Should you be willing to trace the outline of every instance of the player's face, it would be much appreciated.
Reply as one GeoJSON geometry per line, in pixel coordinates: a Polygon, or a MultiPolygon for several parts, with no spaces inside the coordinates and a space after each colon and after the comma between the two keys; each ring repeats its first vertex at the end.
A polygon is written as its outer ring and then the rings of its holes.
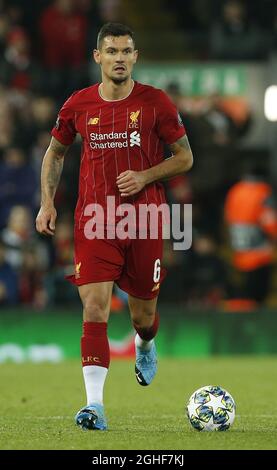
{"type": "Polygon", "coordinates": [[[137,59],[138,51],[134,49],[134,44],[132,38],[127,35],[118,37],[108,36],[103,39],[101,46],[99,50],[94,50],[94,58],[97,64],[101,65],[102,75],[111,80],[115,83],[121,83],[126,81],[130,77],[133,67],[137,59]]]}

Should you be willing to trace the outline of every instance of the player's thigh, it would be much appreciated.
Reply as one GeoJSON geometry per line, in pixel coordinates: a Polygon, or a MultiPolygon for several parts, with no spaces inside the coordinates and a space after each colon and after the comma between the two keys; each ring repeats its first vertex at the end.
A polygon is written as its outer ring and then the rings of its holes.
{"type": "Polygon", "coordinates": [[[125,261],[124,270],[120,278],[117,282],[121,288],[127,292],[131,296],[139,299],[146,300],[154,299],[158,295],[161,283],[165,275],[165,271],[162,267],[163,245],[163,239],[148,239],[144,240],[136,239],[131,241],[128,250],[125,261]]]}
{"type": "Polygon", "coordinates": [[[75,229],[74,238],[75,277],[75,279],[71,279],[71,282],[78,286],[109,281],[114,281],[120,277],[124,263],[124,251],[117,240],[103,239],[88,239],[85,235],[82,229],[75,229]]]}
{"type": "Polygon", "coordinates": [[[82,301],[84,314],[84,321],[107,322],[109,317],[110,311],[111,300],[113,287],[113,281],[105,281],[107,282],[91,283],[83,285],[78,287],[80,297],[82,301]]]}

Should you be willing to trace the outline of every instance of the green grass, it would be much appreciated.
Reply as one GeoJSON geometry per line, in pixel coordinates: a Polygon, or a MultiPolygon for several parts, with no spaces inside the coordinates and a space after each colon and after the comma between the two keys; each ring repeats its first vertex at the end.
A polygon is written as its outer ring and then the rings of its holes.
{"type": "Polygon", "coordinates": [[[133,449],[161,450],[180,449],[277,449],[277,382],[276,378],[277,358],[271,357],[229,357],[227,358],[193,359],[160,359],[158,375],[150,387],[141,387],[136,383],[133,370],[133,362],[125,361],[113,361],[106,384],[105,402],[109,426],[109,432],[84,432],[75,426],[73,419],[75,413],[85,402],[81,369],[78,360],[57,365],[45,364],[0,365],[1,386],[0,449],[133,449]],[[186,401],[195,389],[208,384],[219,384],[228,390],[236,400],[237,414],[234,425],[229,431],[222,433],[199,433],[190,427],[184,411],[186,401]]]}

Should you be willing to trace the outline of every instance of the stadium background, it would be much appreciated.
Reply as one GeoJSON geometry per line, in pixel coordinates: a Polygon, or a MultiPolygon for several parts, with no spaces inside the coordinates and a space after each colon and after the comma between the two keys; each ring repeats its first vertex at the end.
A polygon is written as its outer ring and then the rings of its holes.
{"type": "Polygon", "coordinates": [[[224,202],[229,189],[253,163],[267,176],[275,195],[277,185],[276,102],[270,97],[272,122],[266,119],[264,109],[265,91],[269,85],[276,85],[277,69],[277,9],[275,0],[219,0],[0,0],[0,362],[1,384],[0,417],[0,449],[272,449],[276,449],[276,327],[277,285],[276,252],[267,296],[262,303],[233,297],[243,284],[241,274],[234,269],[228,231],[224,218],[224,202]],[[172,240],[165,243],[164,262],[169,273],[162,287],[159,303],[161,325],[158,337],[159,371],[151,387],[138,387],[134,377],[133,338],[124,293],[114,290],[109,330],[112,360],[105,391],[105,407],[109,422],[109,433],[83,433],[74,425],[73,415],[85,403],[79,349],[82,323],[81,305],[76,291],[63,278],[73,269],[72,218],[77,195],[80,141],[76,141],[68,152],[56,199],[58,214],[55,239],[42,238],[35,232],[34,223],[39,204],[39,179],[42,159],[50,140],[49,133],[56,119],[58,109],[71,92],[96,82],[100,75],[90,58],[98,29],[107,21],[124,21],[134,29],[140,58],[135,70],[135,78],[166,90],[177,105],[184,121],[195,158],[194,167],[188,174],[166,184],[169,202],[193,205],[193,246],[189,251],[179,252],[172,249],[172,240]],[[229,433],[195,433],[185,418],[184,406],[193,391],[206,384],[220,384],[235,397],[237,408],[235,423],[229,433]]]}
{"type": "MultiPolygon", "coordinates": [[[[226,352],[275,352],[272,323],[275,319],[277,274],[272,275],[270,291],[263,306],[246,308],[229,305],[229,288],[236,276],[231,261],[231,252],[223,214],[224,200],[228,190],[239,178],[245,165],[255,161],[261,163],[269,174],[274,190],[277,182],[276,124],[268,122],[264,115],[264,92],[276,74],[277,10],[273,0],[242,2],[246,13],[238,30],[234,29],[232,41],[226,32],[226,10],[233,2],[203,0],[182,2],[161,0],[133,2],[114,0],[92,1],[88,0],[32,1],[9,0],[0,2],[0,229],[0,321],[5,327],[1,329],[0,361],[30,359],[30,347],[57,343],[58,357],[62,355],[77,356],[81,313],[77,291],[63,279],[72,269],[73,250],[72,239],[72,217],[77,195],[80,142],[76,142],[69,151],[56,198],[58,217],[55,239],[40,238],[34,231],[34,220],[39,204],[39,177],[42,158],[49,142],[49,132],[55,121],[58,109],[71,92],[97,81],[99,74],[90,58],[99,28],[106,21],[121,21],[133,26],[141,56],[135,71],[135,78],[166,90],[175,101],[183,117],[195,158],[194,168],[187,176],[177,178],[166,186],[169,202],[193,205],[193,248],[186,252],[174,251],[169,240],[165,245],[165,265],[169,273],[159,296],[162,324],[159,338],[161,354],[196,355],[226,352]],[[72,331],[68,328],[54,341],[53,330],[64,315],[72,320],[72,331]],[[170,341],[163,340],[170,328],[170,341]],[[240,335],[233,334],[238,328],[240,335]]],[[[126,296],[116,289],[113,296],[110,336],[114,355],[132,354],[132,334],[126,309],[126,296]]]]}

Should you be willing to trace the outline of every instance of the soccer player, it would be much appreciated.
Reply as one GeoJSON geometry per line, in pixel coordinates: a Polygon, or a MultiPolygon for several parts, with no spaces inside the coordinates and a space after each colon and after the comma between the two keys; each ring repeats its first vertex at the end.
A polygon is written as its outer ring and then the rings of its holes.
{"type": "Polygon", "coordinates": [[[111,227],[120,222],[123,213],[117,210],[115,219],[110,222],[108,199],[113,197],[115,209],[121,208],[124,213],[124,203],[129,203],[138,212],[140,205],[150,204],[158,206],[165,201],[163,187],[160,181],[186,172],[192,165],[192,155],[182,122],[175,107],[163,91],[134,81],[130,75],[138,55],[135,45],[133,32],[127,26],[115,23],[108,23],[103,26],[98,34],[97,47],[93,53],[95,62],[101,66],[102,82],[73,93],[60,110],[56,124],[52,131],[52,138],[42,164],[41,187],[42,191],[41,206],[36,222],[37,231],[46,235],[54,235],[56,215],[54,198],[62,170],[64,157],[68,148],[73,142],[77,132],[81,136],[83,144],[79,180],[79,196],[75,212],[75,275],[71,279],[78,288],[83,307],[83,334],[81,340],[81,349],[83,373],[88,404],[78,412],[75,419],[77,424],[84,429],[106,430],[107,426],[103,405],[103,389],[110,362],[109,344],[107,337],[107,323],[109,318],[111,297],[114,282],[128,293],[131,320],[137,333],[135,338],[136,358],[135,372],[138,383],[145,386],[150,384],[156,374],[157,362],[154,338],[158,330],[159,318],[156,310],[159,288],[164,274],[161,267],[162,253],[162,233],[159,225],[157,239],[151,239],[147,230],[147,237],[129,236],[125,238],[120,236],[120,229],[113,238],[111,227]],[[92,237],[92,216],[100,206],[104,211],[103,236],[92,237]],[[173,156],[165,160],[163,156],[163,143],[169,144],[173,156]]]}

